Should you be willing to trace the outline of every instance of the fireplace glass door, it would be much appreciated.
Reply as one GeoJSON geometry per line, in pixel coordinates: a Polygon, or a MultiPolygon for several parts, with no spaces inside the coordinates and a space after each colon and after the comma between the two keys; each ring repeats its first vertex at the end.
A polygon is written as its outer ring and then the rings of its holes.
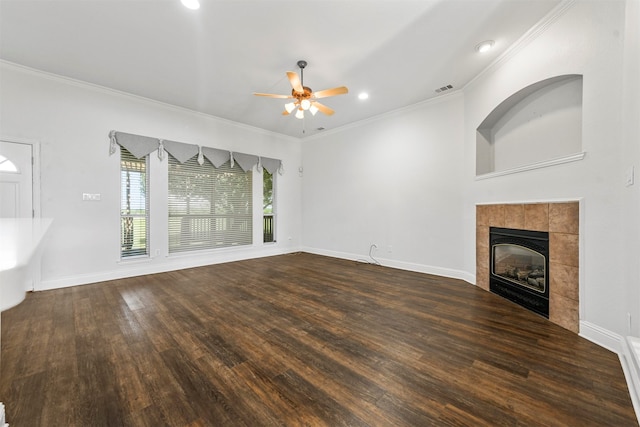
{"type": "Polygon", "coordinates": [[[546,263],[545,257],[541,254],[531,249],[515,244],[497,244],[493,246],[493,257],[492,273],[505,279],[517,285],[525,287],[537,292],[544,294],[546,290],[545,269],[546,263]]]}

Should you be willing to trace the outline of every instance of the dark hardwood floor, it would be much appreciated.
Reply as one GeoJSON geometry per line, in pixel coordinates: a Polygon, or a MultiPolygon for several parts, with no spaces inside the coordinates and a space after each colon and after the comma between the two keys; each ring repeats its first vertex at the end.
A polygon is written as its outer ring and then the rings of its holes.
{"type": "Polygon", "coordinates": [[[520,307],[461,281],[307,254],[293,254],[204,267],[30,294],[22,304],[2,314],[2,339],[0,399],[7,407],[7,421],[12,427],[59,426],[521,426],[638,426],[618,356],[520,307]]]}

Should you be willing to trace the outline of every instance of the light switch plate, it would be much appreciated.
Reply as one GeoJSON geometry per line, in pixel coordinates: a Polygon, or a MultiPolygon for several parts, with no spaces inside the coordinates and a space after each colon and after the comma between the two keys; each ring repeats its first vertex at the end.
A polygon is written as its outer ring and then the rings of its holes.
{"type": "Polygon", "coordinates": [[[83,201],[100,201],[101,199],[101,194],[99,193],[83,193],[82,198],[83,201]]]}

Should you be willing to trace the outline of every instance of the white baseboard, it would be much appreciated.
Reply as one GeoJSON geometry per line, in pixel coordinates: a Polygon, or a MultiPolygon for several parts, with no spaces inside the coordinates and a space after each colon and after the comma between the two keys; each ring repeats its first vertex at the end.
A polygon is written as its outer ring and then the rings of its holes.
{"type": "Polygon", "coordinates": [[[640,338],[634,337],[625,337],[623,348],[624,348],[623,352],[619,355],[621,363],[627,382],[630,395],[637,417],[640,423],[640,338]]]}
{"type": "Polygon", "coordinates": [[[613,332],[592,323],[585,321],[580,321],[580,330],[579,335],[584,338],[597,344],[617,354],[621,354],[623,350],[623,337],[613,332]]]}
{"type": "MultiPolygon", "coordinates": [[[[383,258],[375,256],[375,259],[382,265],[388,267],[434,275],[463,280],[471,284],[475,284],[475,276],[461,270],[452,269],[427,265],[400,261],[383,258]]],[[[301,247],[302,251],[314,254],[350,260],[356,261],[360,260],[367,261],[372,261],[367,255],[363,255],[320,249],[309,247],[301,247]]]]}
{"type": "Polygon", "coordinates": [[[584,321],[580,321],[580,336],[585,338],[617,354],[619,358],[624,374],[634,409],[639,422],[640,422],[640,338],[632,337],[624,337],[591,323],[584,321]]]}
{"type": "Polygon", "coordinates": [[[224,251],[199,254],[184,254],[166,257],[150,258],[118,262],[113,270],[64,277],[53,279],[42,280],[36,291],[50,290],[107,281],[125,278],[171,271],[237,261],[285,254],[299,251],[299,248],[281,248],[274,247],[250,249],[245,248],[236,250],[230,249],[224,251]]]}

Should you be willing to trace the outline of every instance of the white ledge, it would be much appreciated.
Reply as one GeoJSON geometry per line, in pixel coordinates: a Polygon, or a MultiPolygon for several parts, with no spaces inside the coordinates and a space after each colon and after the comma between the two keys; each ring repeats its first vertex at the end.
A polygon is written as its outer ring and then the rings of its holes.
{"type": "Polygon", "coordinates": [[[576,161],[583,160],[586,155],[586,151],[570,155],[536,163],[526,165],[506,170],[493,172],[476,176],[475,181],[498,177],[522,172],[532,170],[544,168],[576,161]]]}
{"type": "Polygon", "coordinates": [[[8,309],[18,304],[24,300],[26,291],[32,286],[34,265],[38,264],[44,238],[53,220],[46,218],[0,218],[0,235],[2,239],[0,243],[0,312],[8,309]]]}

